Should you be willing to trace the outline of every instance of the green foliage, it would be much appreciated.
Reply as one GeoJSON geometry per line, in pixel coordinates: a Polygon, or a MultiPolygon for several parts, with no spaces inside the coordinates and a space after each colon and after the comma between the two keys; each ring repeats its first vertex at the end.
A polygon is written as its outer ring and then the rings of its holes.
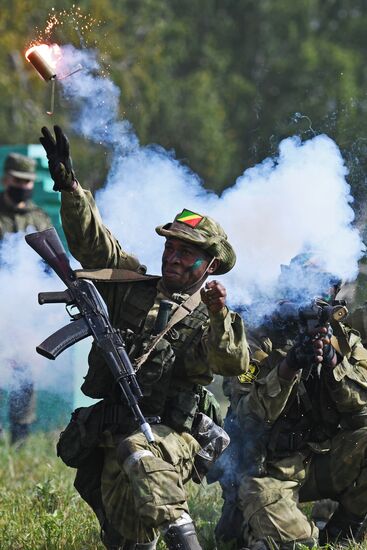
{"type": "MultiPolygon", "coordinates": [[[[23,446],[16,450],[8,445],[7,440],[0,442],[0,485],[1,499],[0,522],[0,550],[84,550],[88,548],[99,550],[104,548],[99,539],[99,529],[97,520],[87,505],[79,496],[73,487],[74,470],[66,467],[56,456],[55,448],[57,434],[38,434],[31,436],[23,446]]],[[[220,509],[219,487],[204,488],[193,485],[189,489],[191,510],[196,521],[205,550],[214,550],[214,528],[220,509]]],[[[165,549],[164,544],[160,542],[160,549],[165,549]]]]}
{"type": "MultiPolygon", "coordinates": [[[[221,0],[140,0],[85,0],[78,3],[79,8],[101,22],[82,33],[83,44],[99,48],[105,68],[121,89],[121,114],[132,122],[142,143],[158,143],[171,150],[202,177],[206,186],[219,191],[231,184],[248,167],[275,153],[280,139],[297,133],[305,139],[323,131],[334,138],[341,148],[350,168],[350,181],[359,204],[366,198],[366,74],[365,63],[367,45],[365,34],[367,15],[363,0],[221,0]]],[[[42,9],[36,1],[14,0],[3,2],[0,24],[2,47],[0,51],[0,92],[2,98],[0,124],[0,143],[17,143],[37,140],[39,126],[49,121],[44,113],[49,101],[49,88],[24,61],[23,53],[28,43],[44,25],[51,7],[74,10],[72,2],[44,2],[42,9]]],[[[106,151],[73,138],[72,146],[79,177],[91,187],[99,186],[105,177],[109,160],[106,151]]],[[[81,35],[66,16],[64,24],[57,27],[53,37],[61,43],[71,42],[79,46],[81,35]]],[[[67,128],[72,116],[68,106],[59,101],[55,119],[67,128]]]]}

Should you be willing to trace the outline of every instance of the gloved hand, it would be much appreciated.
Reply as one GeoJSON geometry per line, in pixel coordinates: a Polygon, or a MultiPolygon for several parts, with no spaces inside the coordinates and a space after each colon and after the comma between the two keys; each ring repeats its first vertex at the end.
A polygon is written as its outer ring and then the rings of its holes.
{"type": "Polygon", "coordinates": [[[323,344],[323,355],[322,366],[333,369],[339,362],[342,358],[338,355],[335,349],[331,343],[331,338],[333,334],[333,329],[329,326],[327,333],[323,336],[322,340],[323,344]]]}
{"type": "Polygon", "coordinates": [[[46,152],[48,160],[50,174],[55,183],[54,182],[53,190],[58,191],[63,190],[67,190],[71,191],[75,185],[75,175],[72,167],[72,163],[69,151],[69,141],[59,126],[55,125],[54,129],[56,141],[46,126],[41,128],[43,136],[39,138],[39,140],[46,152]]]}
{"type": "Polygon", "coordinates": [[[315,350],[312,340],[306,341],[299,341],[294,344],[288,352],[286,358],[286,363],[289,368],[294,371],[297,371],[306,367],[316,362],[318,363],[322,361],[319,360],[315,360],[315,350]]]}
{"type": "Polygon", "coordinates": [[[305,337],[297,341],[288,352],[286,359],[287,366],[292,370],[297,371],[310,365],[315,364],[321,364],[325,366],[333,368],[336,363],[336,352],[330,341],[332,335],[332,331],[331,327],[318,327],[312,331],[305,337]]]}

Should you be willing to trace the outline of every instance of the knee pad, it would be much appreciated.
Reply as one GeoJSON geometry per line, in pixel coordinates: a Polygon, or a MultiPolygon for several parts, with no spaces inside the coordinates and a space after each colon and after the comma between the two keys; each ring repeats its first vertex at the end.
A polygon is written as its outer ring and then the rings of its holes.
{"type": "Polygon", "coordinates": [[[139,463],[143,457],[154,457],[154,455],[151,451],[142,449],[134,452],[133,453],[128,455],[124,460],[122,464],[122,468],[127,475],[129,476],[131,472],[139,463]]]}

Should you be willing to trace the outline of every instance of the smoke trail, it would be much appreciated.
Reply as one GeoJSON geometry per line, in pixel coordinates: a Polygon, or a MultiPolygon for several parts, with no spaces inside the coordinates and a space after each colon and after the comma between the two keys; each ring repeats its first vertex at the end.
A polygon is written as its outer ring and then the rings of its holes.
{"type": "MultiPolygon", "coordinates": [[[[118,119],[119,90],[109,79],[98,76],[97,52],[75,50],[70,46],[63,48],[63,62],[69,71],[76,62],[83,64],[84,72],[63,81],[63,92],[75,107],[74,129],[85,137],[111,147],[113,151],[113,159],[105,188],[97,194],[97,201],[106,224],[121,241],[127,251],[139,252],[139,259],[148,266],[149,272],[159,272],[163,240],[154,233],[155,226],[171,220],[183,207],[212,216],[222,224],[235,248],[238,258],[236,268],[223,279],[228,289],[231,302],[237,304],[250,303],[257,300],[260,292],[271,300],[275,290],[281,264],[286,264],[296,255],[308,249],[316,253],[324,269],[345,280],[353,280],[357,273],[357,261],[362,256],[363,244],[358,232],[351,224],[354,218],[350,188],[346,181],[347,171],[337,145],[325,135],[318,136],[303,143],[297,138],[290,138],[281,142],[278,156],[248,170],[220,197],[205,190],[198,176],[179,163],[172,154],[159,147],[139,147],[139,142],[128,122],[118,119]]],[[[299,281],[303,288],[307,286],[307,281],[299,281]]]]}

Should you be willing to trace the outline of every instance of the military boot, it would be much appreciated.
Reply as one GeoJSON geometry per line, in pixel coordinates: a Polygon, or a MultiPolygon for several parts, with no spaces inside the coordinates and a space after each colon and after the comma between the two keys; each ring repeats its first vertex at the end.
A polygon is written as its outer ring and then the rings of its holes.
{"type": "Polygon", "coordinates": [[[237,501],[225,499],[222,509],[221,516],[215,528],[215,538],[218,544],[228,543],[232,542],[232,544],[236,543],[238,548],[243,542],[243,516],[242,511],[237,507],[237,501]]]}
{"type": "Polygon", "coordinates": [[[161,530],[165,542],[168,550],[203,550],[198,540],[194,524],[192,520],[188,514],[184,513],[180,518],[161,530]]]}
{"type": "Polygon", "coordinates": [[[344,509],[342,505],[339,506],[326,525],[325,528],[320,531],[319,538],[319,544],[322,545],[336,543],[341,546],[349,546],[351,541],[351,540],[357,542],[360,540],[362,526],[364,522],[365,516],[358,516],[344,509]]]}

